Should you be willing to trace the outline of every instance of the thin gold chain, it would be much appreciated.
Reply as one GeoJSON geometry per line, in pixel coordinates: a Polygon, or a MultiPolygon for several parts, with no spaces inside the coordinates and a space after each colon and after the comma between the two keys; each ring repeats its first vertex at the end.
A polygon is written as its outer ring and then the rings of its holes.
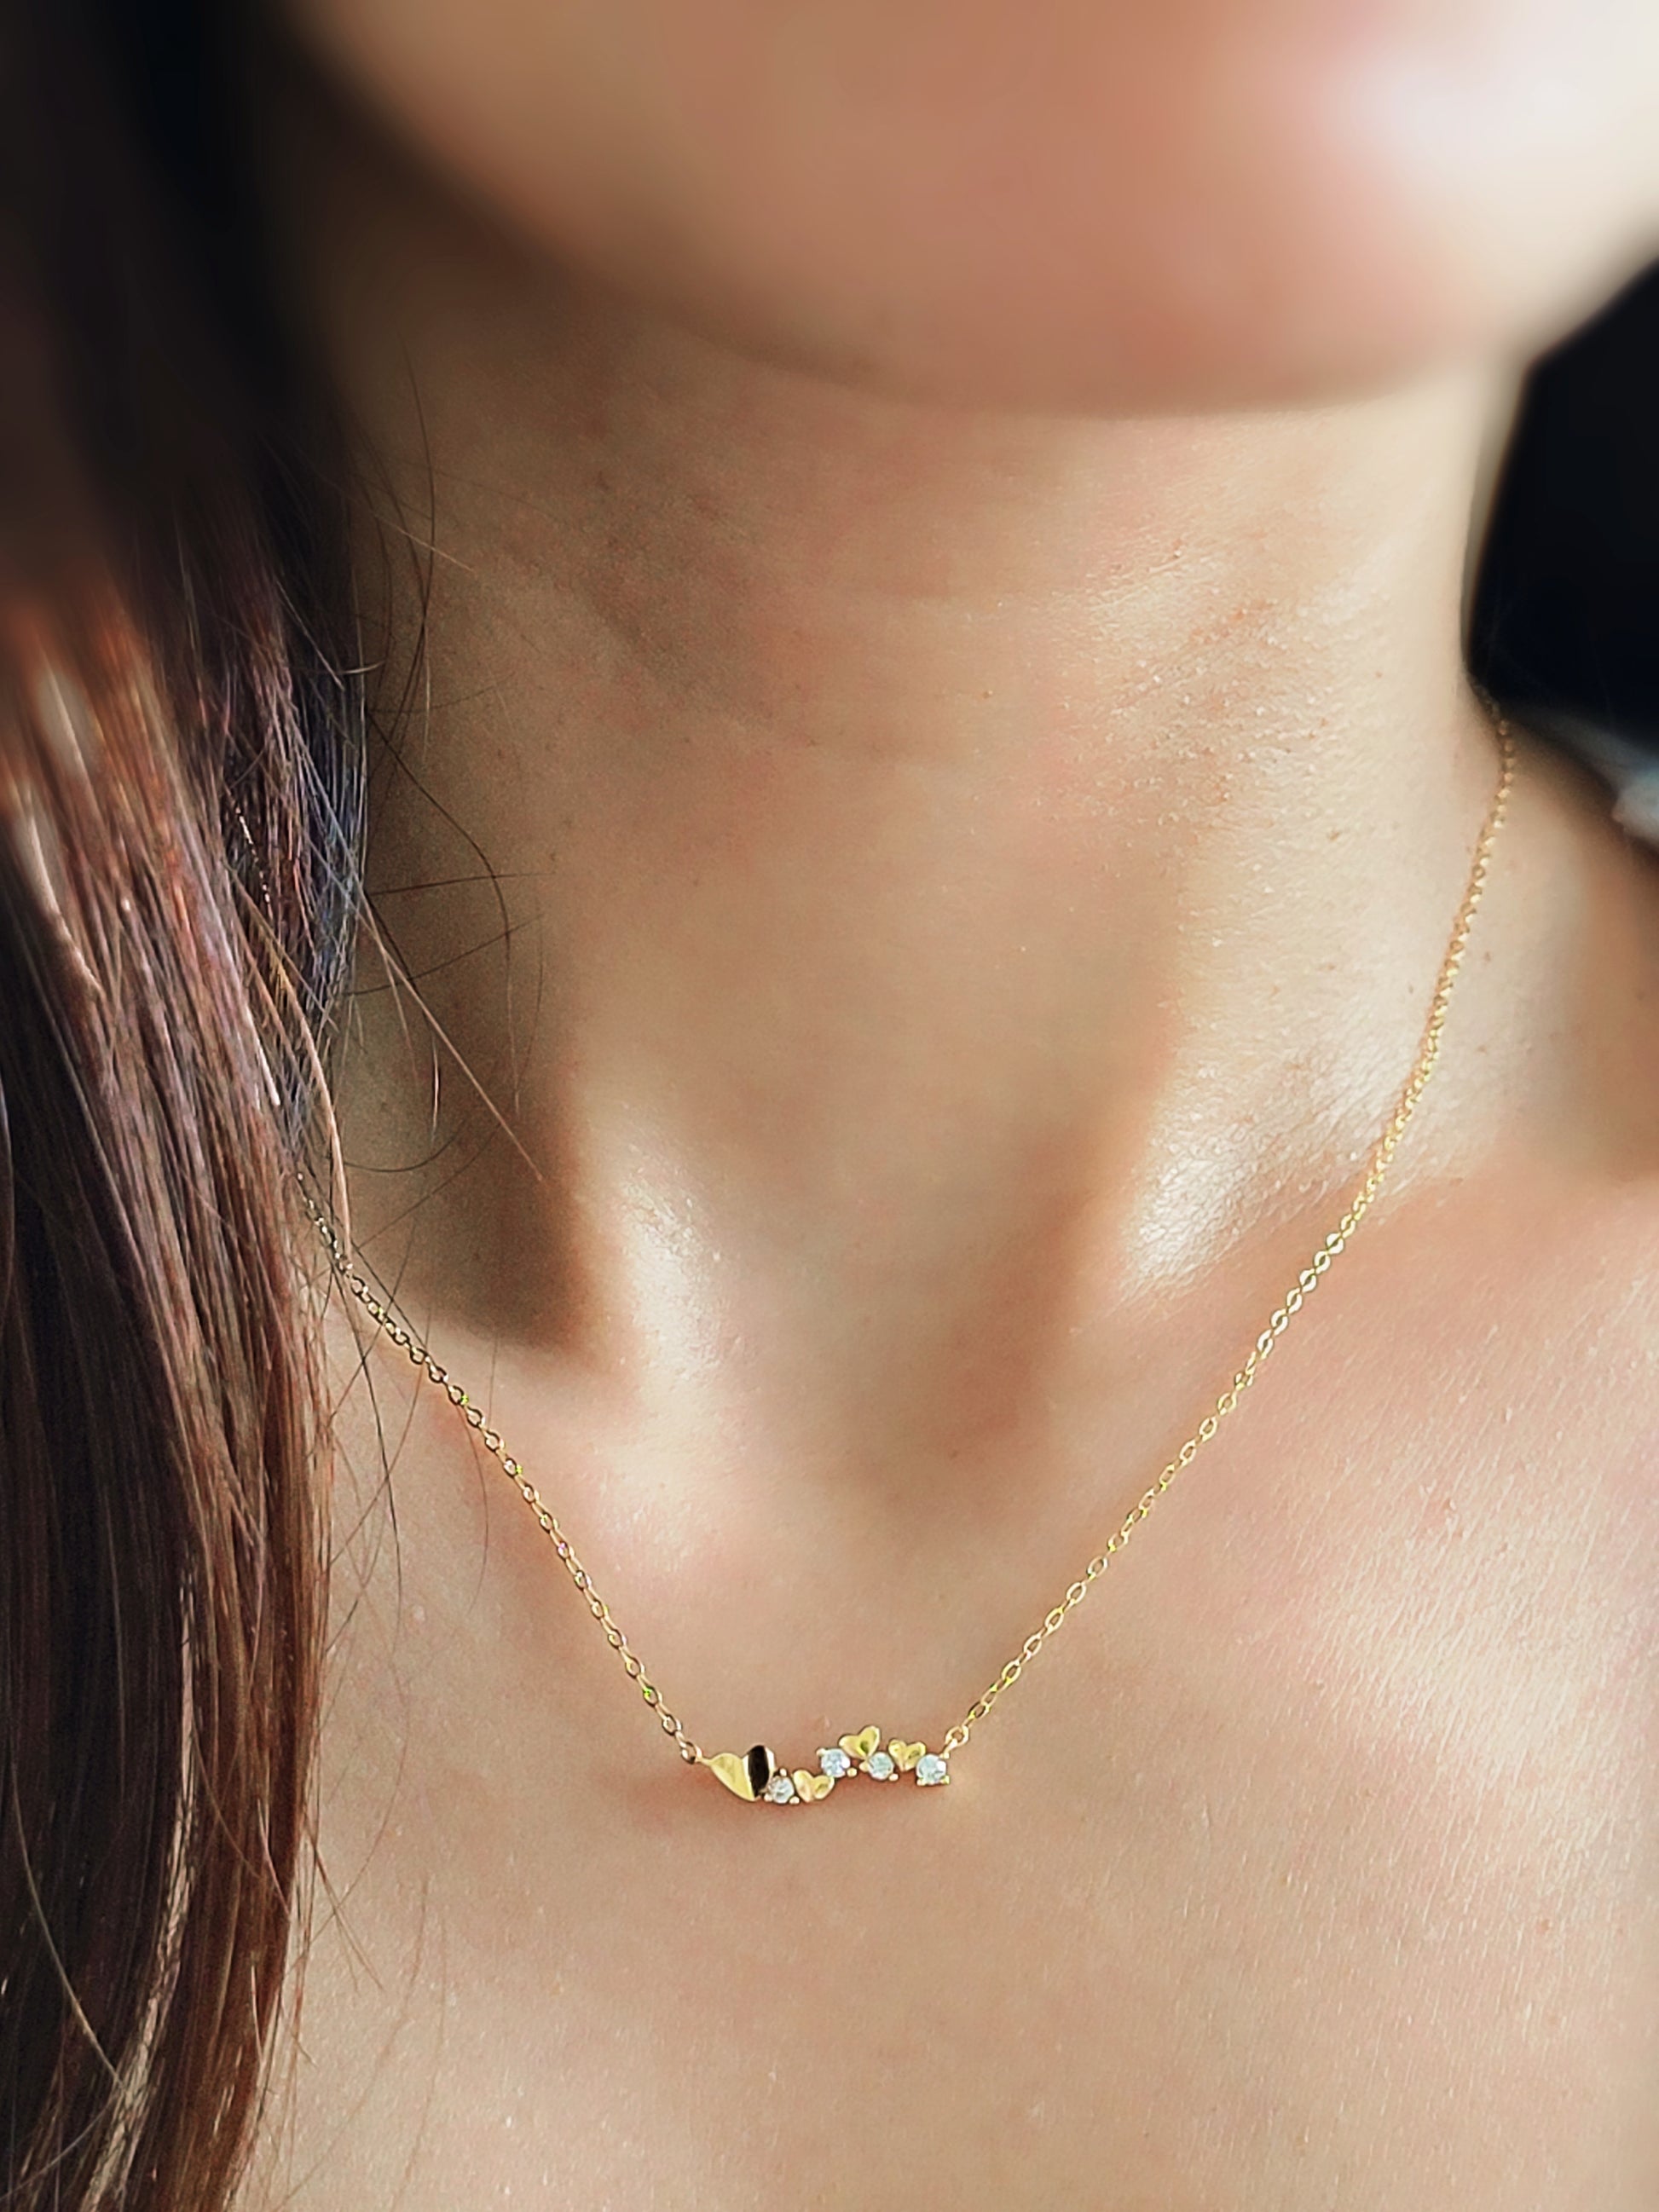
{"type": "MultiPolygon", "coordinates": [[[[966,1743],[974,1727],[1022,1674],[1154,1510],[1163,1496],[1237,1406],[1275,1346],[1370,1209],[1439,1059],[1449,1006],[1487,879],[1492,848],[1507,811],[1516,750],[1508,720],[1493,712],[1501,757],[1500,774],[1433,993],[1415,1062],[1337,1226],[1327,1235],[1273,1312],[1226,1389],[1129,1510],[1115,1532],[945,1738],[941,1748],[946,1756],[966,1743]]],[[[644,1700],[688,1765],[706,1762],[706,1755],[671,1709],[598,1591],[554,1513],[479,1407],[356,1267],[343,1240],[326,1215],[307,1195],[304,1200],[338,1279],[382,1332],[432,1383],[442,1389],[514,1484],[644,1700]]]]}
{"type": "Polygon", "coordinates": [[[321,1237],[337,1278],[368,1314],[380,1329],[433,1384],[441,1387],[517,1489],[630,1677],[686,1762],[697,1764],[705,1755],[666,1704],[603,1600],[555,1516],[518,1460],[507,1450],[501,1433],[487,1424],[483,1411],[354,1265],[348,1248],[334,1226],[307,1194],[301,1200],[321,1237]]]}

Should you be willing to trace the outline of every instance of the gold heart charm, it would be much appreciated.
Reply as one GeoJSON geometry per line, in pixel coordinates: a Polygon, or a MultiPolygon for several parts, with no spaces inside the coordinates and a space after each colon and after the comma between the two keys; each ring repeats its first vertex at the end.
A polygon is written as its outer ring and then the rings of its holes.
{"type": "Polygon", "coordinates": [[[855,1735],[843,1735],[840,1740],[840,1747],[855,1759],[865,1759],[875,1750],[880,1741],[878,1728],[872,1724],[855,1735]]]}
{"type": "Polygon", "coordinates": [[[708,1757],[706,1762],[726,1789],[747,1802],[757,1802],[777,1769],[775,1757],[767,1747],[754,1746],[746,1755],[726,1752],[708,1757]]]}
{"type": "Polygon", "coordinates": [[[753,1802],[755,1794],[749,1775],[746,1761],[742,1755],[731,1752],[726,1752],[710,1757],[707,1763],[726,1787],[734,1794],[749,1802],[753,1802]]]}
{"type": "Polygon", "coordinates": [[[827,1796],[834,1786],[833,1778],[830,1774],[814,1773],[806,1770],[794,1770],[792,1777],[798,1794],[802,1800],[808,1802],[818,1800],[827,1796]]]}
{"type": "Polygon", "coordinates": [[[908,1771],[914,1768],[925,1752],[926,1745],[921,1742],[907,1743],[895,1739],[889,1743],[888,1749],[900,1771],[908,1771]]]}

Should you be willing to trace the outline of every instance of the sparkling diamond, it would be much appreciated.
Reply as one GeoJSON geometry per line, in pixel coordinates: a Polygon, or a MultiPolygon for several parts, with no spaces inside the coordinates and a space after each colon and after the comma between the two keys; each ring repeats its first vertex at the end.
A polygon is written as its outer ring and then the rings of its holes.
{"type": "Polygon", "coordinates": [[[849,1754],[839,1747],[820,1748],[817,1755],[821,1771],[837,1780],[843,1778],[852,1771],[854,1763],[849,1754]]]}
{"type": "Polygon", "coordinates": [[[872,1753],[865,1763],[865,1771],[873,1778],[881,1780],[894,1778],[897,1771],[895,1761],[888,1752],[878,1748],[872,1753]]]}
{"type": "Polygon", "coordinates": [[[918,1784],[931,1785],[947,1784],[950,1778],[947,1760],[943,1755],[930,1752],[923,1754],[918,1761],[915,1769],[915,1778],[918,1784]]]}
{"type": "Polygon", "coordinates": [[[771,1802],[781,1805],[796,1801],[796,1792],[793,1781],[787,1772],[780,1772],[773,1776],[766,1786],[764,1795],[771,1802]]]}

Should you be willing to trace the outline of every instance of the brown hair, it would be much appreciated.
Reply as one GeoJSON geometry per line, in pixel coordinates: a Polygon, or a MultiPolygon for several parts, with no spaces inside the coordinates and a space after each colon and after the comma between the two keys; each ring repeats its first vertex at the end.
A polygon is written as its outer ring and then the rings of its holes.
{"type": "Polygon", "coordinates": [[[276,296],[246,175],[239,100],[258,34],[230,0],[12,2],[0,10],[0,2204],[27,2207],[219,2208],[234,2185],[281,1984],[303,1847],[321,1633],[322,1561],[311,1391],[292,1243],[294,1176],[355,908],[361,752],[357,699],[342,676],[343,532],[311,382],[268,305],[276,296]]]}

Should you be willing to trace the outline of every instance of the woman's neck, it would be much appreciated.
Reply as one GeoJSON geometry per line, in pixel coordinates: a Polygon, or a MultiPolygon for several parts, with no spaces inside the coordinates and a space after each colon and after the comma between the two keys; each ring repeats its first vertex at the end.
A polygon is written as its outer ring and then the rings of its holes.
{"type": "Polygon", "coordinates": [[[357,1231],[447,1327],[556,1349],[649,1398],[764,1403],[781,1427],[940,1429],[986,1418],[979,1388],[1041,1393],[1082,1322],[1169,1295],[1297,1194],[1319,1229],[1404,1076],[1495,772],[1491,734],[1462,681],[1458,625],[1465,544],[1492,389],[1474,376],[1342,407],[1220,422],[993,419],[900,405],[742,358],[557,276],[438,207],[364,183],[335,186],[325,308],[338,365],[394,507],[387,690],[399,689],[424,573],[426,665],[375,812],[372,882],[400,970],[416,980],[442,1045],[366,955],[343,1106],[357,1231]]]}

